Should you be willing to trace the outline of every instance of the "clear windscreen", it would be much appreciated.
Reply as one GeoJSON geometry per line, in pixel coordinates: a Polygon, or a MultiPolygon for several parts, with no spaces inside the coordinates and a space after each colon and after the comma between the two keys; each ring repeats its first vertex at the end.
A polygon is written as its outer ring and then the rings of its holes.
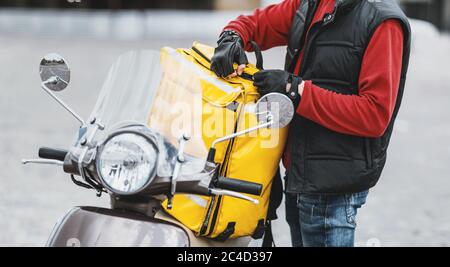
{"type": "Polygon", "coordinates": [[[184,134],[191,137],[185,148],[185,153],[200,158],[205,158],[208,150],[203,141],[201,133],[201,123],[196,123],[195,113],[201,114],[202,106],[201,80],[193,73],[197,70],[182,60],[177,60],[175,49],[168,60],[167,49],[163,52],[149,50],[128,52],[119,57],[110,70],[91,116],[105,126],[104,130],[97,133],[94,141],[100,141],[108,136],[112,131],[125,125],[134,124],[143,124],[162,135],[168,142],[177,148],[179,138],[184,134]]]}
{"type": "Polygon", "coordinates": [[[133,125],[144,125],[151,131],[158,144],[160,152],[158,166],[158,176],[171,176],[180,139],[183,135],[190,136],[190,140],[184,145],[184,154],[187,159],[180,172],[186,175],[202,171],[208,152],[208,148],[202,138],[202,79],[197,68],[182,58],[178,52],[169,48],[164,48],[161,52],[148,50],[128,52],[119,57],[111,67],[100,93],[96,104],[89,119],[104,126],[104,130],[96,130],[95,124],[90,124],[80,132],[76,143],[70,152],[75,159],[85,161],[96,154],[91,150],[84,156],[82,152],[84,147],[79,144],[83,136],[88,137],[93,136],[92,143],[100,144],[107,139],[110,134],[123,127],[133,125]]]}
{"type": "Polygon", "coordinates": [[[126,124],[131,122],[144,124],[147,122],[151,107],[160,83],[162,72],[160,66],[160,57],[158,52],[154,51],[131,51],[121,55],[111,67],[108,74],[91,115],[91,119],[94,118],[105,126],[105,130],[98,133],[96,139],[100,139],[106,135],[112,130],[118,127],[122,124],[126,124]]]}

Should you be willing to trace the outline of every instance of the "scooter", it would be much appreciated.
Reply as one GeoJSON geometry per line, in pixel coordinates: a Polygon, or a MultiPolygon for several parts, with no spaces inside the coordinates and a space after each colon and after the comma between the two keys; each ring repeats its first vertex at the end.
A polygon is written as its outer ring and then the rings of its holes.
{"type": "MultiPolygon", "coordinates": [[[[214,151],[217,144],[260,129],[270,127],[285,127],[290,121],[294,113],[294,108],[289,98],[281,94],[269,94],[259,100],[255,106],[258,116],[258,125],[215,140],[205,154],[188,151],[189,143],[196,142],[194,146],[198,148],[199,144],[187,132],[178,136],[166,130],[168,125],[149,125],[149,119],[159,82],[163,74],[159,65],[161,55],[155,51],[132,51],[120,56],[112,66],[89,119],[85,120],[61,99],[57,96],[57,92],[64,90],[70,82],[70,69],[64,58],[54,53],[46,55],[41,61],[40,66],[41,88],[76,119],[80,124],[74,143],[68,150],[43,147],[39,148],[39,159],[23,159],[23,163],[49,164],[61,167],[76,185],[83,188],[95,190],[98,196],[107,193],[110,197],[111,208],[89,207],[82,206],[73,208],[57,222],[46,244],[51,247],[72,246],[92,247],[97,246],[185,247],[194,246],[248,246],[250,238],[231,239],[225,242],[219,242],[196,236],[187,228],[163,211],[162,204],[167,199],[167,206],[173,205],[171,199],[176,194],[185,194],[207,196],[221,195],[233,197],[257,203],[250,195],[259,195],[263,187],[259,184],[220,176],[218,170],[219,164],[214,162],[214,151]]],[[[165,116],[163,111],[159,116],[165,116]]]]}

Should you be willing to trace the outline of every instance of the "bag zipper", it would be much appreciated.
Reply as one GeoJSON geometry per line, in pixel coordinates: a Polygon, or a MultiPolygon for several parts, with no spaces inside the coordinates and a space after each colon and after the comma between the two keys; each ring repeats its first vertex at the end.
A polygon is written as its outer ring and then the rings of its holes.
{"type": "MultiPolygon", "coordinates": [[[[222,196],[212,196],[211,201],[208,207],[206,215],[199,233],[199,235],[204,236],[208,228],[211,217],[211,213],[213,212],[213,216],[211,222],[211,228],[208,234],[208,235],[211,234],[214,228],[214,225],[217,219],[218,211],[222,198],[222,196]],[[213,211],[214,208],[214,213],[213,211]]],[[[196,48],[195,47],[191,47],[192,50],[209,63],[211,63],[211,60],[205,56],[205,55],[196,48]]],[[[229,154],[233,143],[234,143],[234,139],[232,139],[230,143],[229,142],[225,156],[224,163],[228,161],[229,154]]],[[[235,126],[234,132],[236,132],[239,119],[239,115],[238,117],[235,126]]],[[[219,170],[221,174],[223,174],[222,170],[223,169],[219,170]]],[[[196,61],[201,65],[202,65],[198,60],[196,61]]],[[[221,168],[224,166],[223,164],[221,168]]]]}
{"type": "MultiPolygon", "coordinates": [[[[199,234],[202,236],[204,236],[209,227],[210,228],[206,236],[210,235],[213,233],[218,216],[220,207],[222,200],[222,196],[213,196],[209,205],[206,216],[204,220],[199,234]],[[214,208],[212,219],[211,213],[214,208]],[[210,217],[211,219],[211,223],[209,223],[210,217]]],[[[229,157],[231,153],[235,140],[235,138],[233,138],[228,145],[225,155],[224,163],[221,167],[226,166],[224,171],[220,170],[221,174],[226,176],[228,168],[229,157]]],[[[203,54],[203,53],[193,46],[191,49],[201,57],[209,63],[212,61],[203,54]]],[[[243,104],[242,103],[236,120],[234,132],[236,132],[238,127],[242,108],[243,104]]],[[[244,79],[253,81],[253,76],[244,72],[240,77],[244,78],[244,79]]]]}
{"type": "MultiPolygon", "coordinates": [[[[219,211],[223,197],[219,196],[217,200],[217,202],[215,206],[212,219],[211,218],[210,228],[206,236],[208,236],[212,234],[215,228],[215,225],[218,218],[219,212],[219,211]]],[[[233,149],[233,148],[236,138],[233,138],[230,142],[227,148],[227,150],[225,155],[226,159],[224,162],[224,169],[222,173],[222,175],[226,176],[228,171],[229,158],[233,149]]],[[[238,113],[235,125],[234,133],[235,132],[237,131],[240,119],[242,108],[245,104],[241,104],[239,110],[238,108],[238,113]]]]}
{"type": "MultiPolygon", "coordinates": [[[[192,46],[191,49],[201,57],[209,63],[211,63],[211,59],[207,58],[203,53],[196,48],[197,47],[192,46]]],[[[251,81],[253,81],[253,76],[247,73],[243,72],[240,76],[242,78],[251,81]]]]}
{"type": "MultiPolygon", "coordinates": [[[[220,207],[222,200],[222,196],[219,196],[214,211],[210,226],[210,228],[207,235],[208,236],[212,234],[215,228],[215,226],[217,219],[220,207]]],[[[234,144],[234,140],[236,139],[233,139],[230,143],[230,151],[226,153],[227,156],[231,154],[232,148],[234,144]]],[[[227,162],[224,172],[226,178],[226,175],[228,170],[229,156],[227,162]]]]}
{"type": "MultiPolygon", "coordinates": [[[[212,195],[210,204],[208,206],[206,215],[204,220],[199,234],[204,237],[206,233],[210,224],[211,215],[213,212],[213,216],[214,218],[216,212],[215,211],[214,206],[215,208],[219,204],[222,197],[223,196],[213,196],[212,195]]],[[[227,147],[227,149],[224,157],[224,161],[221,165],[218,171],[222,175],[224,172],[224,166],[227,166],[228,158],[227,159],[228,152],[230,148],[230,142],[227,147]]]]}

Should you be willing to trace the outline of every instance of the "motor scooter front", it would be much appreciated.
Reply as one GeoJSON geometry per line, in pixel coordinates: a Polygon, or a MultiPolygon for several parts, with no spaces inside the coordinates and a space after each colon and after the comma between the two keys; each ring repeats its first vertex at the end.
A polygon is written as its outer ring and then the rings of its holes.
{"type": "MultiPolygon", "coordinates": [[[[204,144],[202,139],[190,141],[190,137],[187,133],[177,137],[164,131],[167,125],[159,125],[160,128],[147,125],[151,105],[162,74],[159,68],[159,53],[154,51],[128,52],[120,57],[111,69],[90,118],[85,121],[54,93],[66,88],[70,80],[70,70],[65,60],[57,54],[50,54],[44,57],[40,64],[41,88],[81,123],[74,143],[69,150],[56,149],[43,147],[39,149],[39,159],[25,159],[23,163],[35,163],[61,166],[75,184],[83,188],[95,190],[100,197],[105,192],[110,196],[111,208],[87,207],[75,207],[65,214],[55,226],[46,246],[76,246],[91,247],[102,246],[151,247],[226,246],[247,246],[251,239],[246,237],[221,242],[197,236],[190,230],[163,211],[162,204],[164,200],[168,200],[168,208],[176,204],[171,201],[175,194],[187,194],[194,198],[202,196],[226,196],[259,203],[249,195],[261,195],[262,185],[246,181],[218,176],[220,164],[214,162],[215,145],[260,129],[270,127],[286,127],[295,112],[292,103],[286,96],[279,94],[269,94],[260,99],[255,106],[257,110],[265,110],[258,113],[258,125],[214,140],[210,148],[201,147],[202,154],[195,153],[198,146],[193,144],[204,144]],[[282,107],[284,116],[274,116],[271,107],[282,107]],[[188,152],[185,147],[195,148],[188,152]]],[[[162,111],[160,116],[169,116],[169,113],[162,111]]]]}

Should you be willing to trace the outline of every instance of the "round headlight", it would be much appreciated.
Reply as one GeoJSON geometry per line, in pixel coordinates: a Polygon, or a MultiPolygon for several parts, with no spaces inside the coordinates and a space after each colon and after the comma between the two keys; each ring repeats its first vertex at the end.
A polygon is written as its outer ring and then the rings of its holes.
{"type": "Polygon", "coordinates": [[[115,193],[127,195],[134,194],[145,188],[155,176],[155,171],[157,160],[157,148],[147,139],[140,135],[132,133],[121,133],[107,140],[100,152],[97,162],[97,167],[99,175],[103,181],[105,186],[115,193]]]}

